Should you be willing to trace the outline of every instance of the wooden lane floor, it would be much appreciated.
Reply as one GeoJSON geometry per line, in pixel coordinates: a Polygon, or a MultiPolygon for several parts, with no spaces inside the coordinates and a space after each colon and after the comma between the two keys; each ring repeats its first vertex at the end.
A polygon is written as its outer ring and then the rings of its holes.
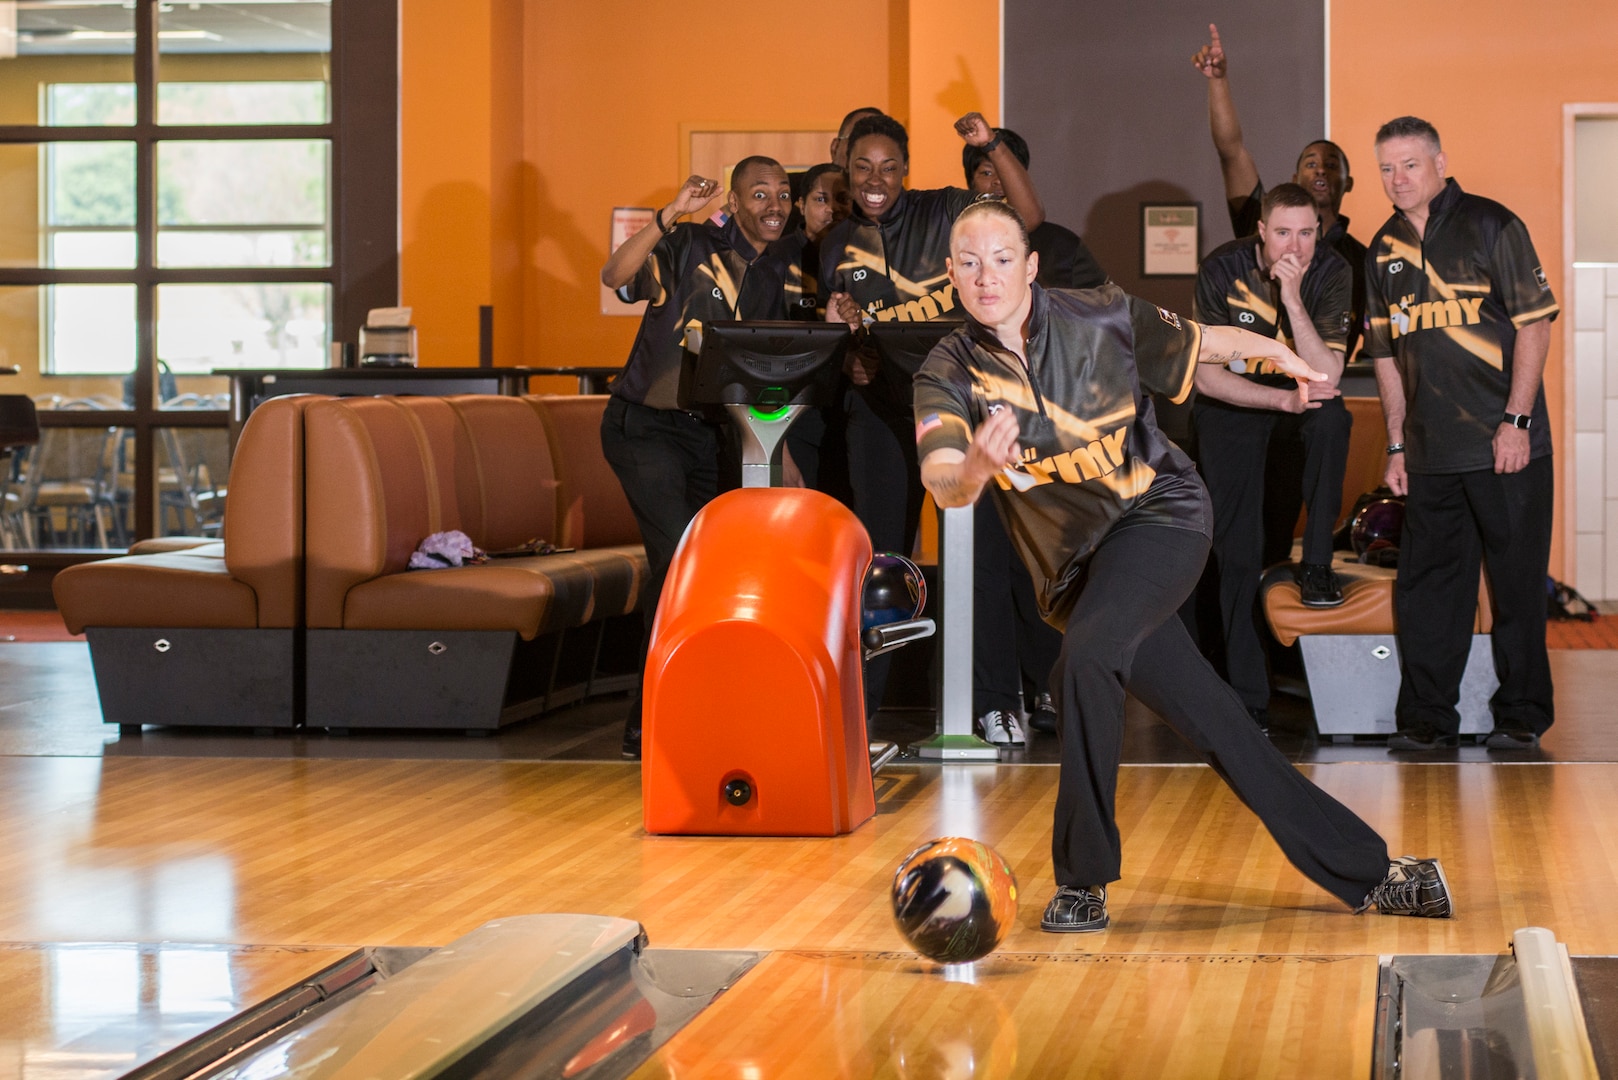
{"type": "Polygon", "coordinates": [[[0,1077],[49,1077],[60,1080],[119,1075],[344,957],[349,950],[324,948],[113,943],[0,945],[0,1077]]]}
{"type": "Polygon", "coordinates": [[[1459,914],[1449,922],[1353,915],[1291,868],[1245,808],[1203,767],[1129,767],[1119,781],[1119,819],[1125,841],[1124,880],[1112,891],[1113,926],[1103,934],[1058,936],[1038,931],[1039,910],[1051,890],[1048,844],[1056,771],[1047,767],[898,767],[879,778],[879,816],[849,836],[832,839],[650,838],[640,830],[639,774],[634,765],[330,760],[0,758],[0,941],[161,941],[330,946],[442,944],[492,918],[516,913],[590,912],[639,920],[659,947],[868,952],[900,949],[886,897],[893,868],[912,847],[933,836],[965,833],[995,845],[1021,879],[1023,905],[1004,949],[1025,953],[1316,956],[1499,952],[1521,925],[1549,926],[1574,954],[1618,955],[1618,765],[1343,764],[1308,766],[1311,776],[1385,832],[1393,850],[1443,858],[1459,914]]]}
{"type": "Polygon", "coordinates": [[[938,966],[902,954],[775,952],[662,1048],[634,1074],[635,1080],[676,1080],[687,1077],[949,1077],[1006,1080],[1011,1077],[1361,1077],[1370,1074],[1378,969],[1377,957],[1276,957],[998,954],[971,967],[969,982],[949,981],[938,966]]]}

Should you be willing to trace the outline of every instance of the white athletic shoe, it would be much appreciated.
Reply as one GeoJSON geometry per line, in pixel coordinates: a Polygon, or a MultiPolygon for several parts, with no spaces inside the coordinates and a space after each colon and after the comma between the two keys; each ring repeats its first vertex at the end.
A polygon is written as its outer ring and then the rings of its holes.
{"type": "Polygon", "coordinates": [[[988,742],[999,745],[1023,746],[1026,739],[1020,720],[1014,712],[1002,710],[991,710],[976,719],[975,724],[980,735],[988,742]]]}

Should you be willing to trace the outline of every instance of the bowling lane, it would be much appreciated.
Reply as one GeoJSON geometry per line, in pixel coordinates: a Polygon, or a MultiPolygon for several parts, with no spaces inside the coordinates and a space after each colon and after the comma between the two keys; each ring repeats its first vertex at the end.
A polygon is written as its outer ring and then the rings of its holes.
{"type": "Polygon", "coordinates": [[[1342,957],[997,954],[977,964],[948,969],[897,952],[787,952],[772,954],[633,1074],[636,1080],[698,1076],[781,1078],[871,1077],[1105,1077],[1360,1076],[1370,1073],[1378,965],[1376,956],[1342,957]]]}
{"type": "Polygon", "coordinates": [[[257,947],[120,943],[0,945],[0,1076],[49,1077],[53,1080],[83,1080],[119,1076],[350,953],[346,948],[257,947]]]}

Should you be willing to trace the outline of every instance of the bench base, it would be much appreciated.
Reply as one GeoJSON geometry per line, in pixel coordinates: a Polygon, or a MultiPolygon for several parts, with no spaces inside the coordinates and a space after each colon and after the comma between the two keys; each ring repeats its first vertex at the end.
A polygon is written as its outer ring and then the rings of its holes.
{"type": "Polygon", "coordinates": [[[142,724],[290,729],[296,724],[296,631],[289,629],[236,629],[91,627],[86,630],[104,723],[118,724],[124,733],[137,732],[142,724]]]}
{"type": "MultiPolygon", "coordinates": [[[[1297,638],[1303,657],[1317,729],[1322,737],[1365,735],[1388,736],[1396,731],[1395,711],[1401,679],[1397,645],[1395,635],[1305,635],[1297,638]]],[[[1494,728],[1489,700],[1498,687],[1489,635],[1474,634],[1457,704],[1461,735],[1485,735],[1494,728]]]]}

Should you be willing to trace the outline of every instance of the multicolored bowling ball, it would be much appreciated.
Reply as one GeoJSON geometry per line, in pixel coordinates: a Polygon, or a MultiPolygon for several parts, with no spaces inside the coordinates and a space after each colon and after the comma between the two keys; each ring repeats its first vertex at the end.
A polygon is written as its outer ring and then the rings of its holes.
{"type": "Polygon", "coordinates": [[[865,576],[862,592],[861,630],[917,618],[925,607],[926,595],[925,579],[919,567],[908,558],[892,553],[880,553],[874,556],[865,576]]]}
{"type": "Polygon", "coordinates": [[[1404,501],[1400,498],[1383,498],[1368,503],[1355,514],[1350,526],[1350,541],[1361,563],[1386,566],[1396,565],[1405,511],[1404,501]]]}
{"type": "Polygon", "coordinates": [[[954,837],[935,839],[912,852],[900,864],[893,880],[891,897],[896,925],[909,944],[922,955],[943,964],[967,963],[981,958],[996,948],[1016,921],[1017,883],[1009,864],[992,848],[976,840],[954,837]]]}

